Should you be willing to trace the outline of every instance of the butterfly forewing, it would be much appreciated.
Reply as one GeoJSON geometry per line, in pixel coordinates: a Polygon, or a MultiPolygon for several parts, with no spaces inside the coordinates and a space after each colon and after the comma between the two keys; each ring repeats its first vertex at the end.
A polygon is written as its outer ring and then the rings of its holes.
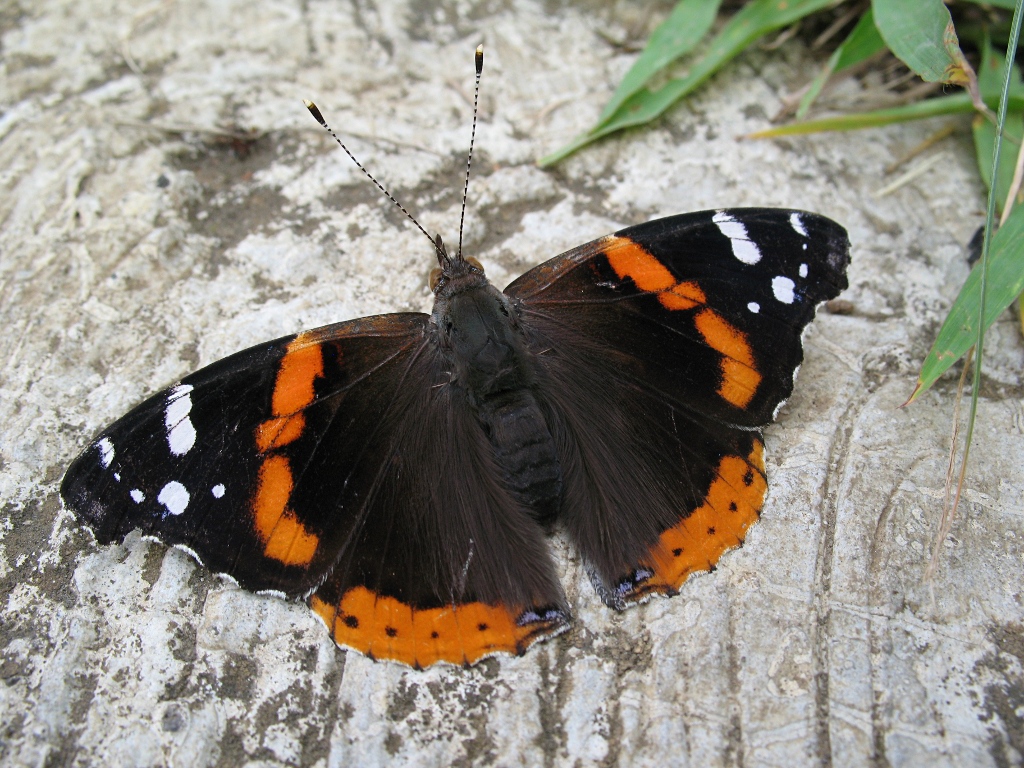
{"type": "Polygon", "coordinates": [[[818,304],[845,289],[849,245],[845,231],[831,220],[808,212],[771,209],[731,209],[679,215],[635,226],[567,252],[523,275],[506,288],[506,293],[523,301],[526,325],[536,315],[564,328],[555,343],[597,344],[611,363],[628,369],[639,383],[707,416],[749,428],[766,424],[792,391],[793,375],[802,357],[800,337],[818,304]]]}
{"type": "Polygon", "coordinates": [[[115,541],[136,528],[165,542],[189,548],[211,571],[227,573],[248,589],[304,594],[322,581],[333,564],[346,522],[345,512],[329,501],[345,482],[345,466],[335,466],[330,473],[306,473],[324,436],[347,421],[371,422],[373,413],[353,414],[342,406],[349,392],[374,390],[379,408],[384,409],[398,384],[388,373],[424,341],[425,314],[382,316],[343,323],[262,344],[214,363],[142,403],[104,431],[69,468],[60,491],[65,503],[92,526],[101,542],[115,541]]]}

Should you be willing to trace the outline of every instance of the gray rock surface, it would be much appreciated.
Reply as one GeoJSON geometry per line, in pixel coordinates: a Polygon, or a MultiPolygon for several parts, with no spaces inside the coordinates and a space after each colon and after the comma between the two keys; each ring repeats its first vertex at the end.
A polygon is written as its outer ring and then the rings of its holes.
{"type": "Polygon", "coordinates": [[[7,765],[376,765],[1019,765],[1024,759],[1024,469],[1023,350],[1009,314],[993,328],[965,502],[933,582],[922,580],[941,512],[954,383],[950,378],[912,407],[899,410],[946,309],[967,274],[963,247],[982,219],[983,201],[966,120],[931,152],[942,157],[926,174],[882,198],[887,166],[944,124],[940,122],[773,142],[736,142],[735,136],[760,128],[817,63],[798,42],[746,55],[658,124],[602,143],[548,173],[532,163],[590,125],[633,57],[610,43],[654,22],[627,4],[499,2],[84,2],[0,3],[0,506],[0,763],[7,765]],[[429,248],[306,115],[300,98],[313,98],[359,156],[431,230],[455,238],[471,109],[473,47],[487,44],[482,115],[465,242],[498,285],[568,247],[647,218],[710,207],[778,204],[817,210],[847,225],[853,245],[849,314],[822,313],[811,327],[796,393],[767,434],[770,496],[761,522],[714,573],[690,580],[679,595],[617,615],[601,605],[564,541],[553,542],[576,620],[572,631],[517,658],[496,657],[467,670],[439,666],[420,672],[337,650],[307,607],[245,592],[211,575],[182,552],[130,535],[121,546],[99,546],[58,503],[57,488],[65,467],[96,432],[146,395],[237,349],[304,328],[380,312],[429,308],[429,248]]]}

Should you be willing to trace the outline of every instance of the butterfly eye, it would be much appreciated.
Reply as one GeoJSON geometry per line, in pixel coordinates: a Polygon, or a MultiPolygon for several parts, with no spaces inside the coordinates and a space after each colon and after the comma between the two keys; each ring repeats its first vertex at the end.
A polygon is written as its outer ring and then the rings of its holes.
{"type": "Polygon", "coordinates": [[[428,284],[431,291],[435,290],[440,282],[442,275],[442,270],[436,267],[431,269],[428,278],[428,284]]]}
{"type": "Polygon", "coordinates": [[[475,258],[471,257],[466,257],[465,260],[469,265],[477,270],[482,273],[485,271],[481,262],[475,258]]]}

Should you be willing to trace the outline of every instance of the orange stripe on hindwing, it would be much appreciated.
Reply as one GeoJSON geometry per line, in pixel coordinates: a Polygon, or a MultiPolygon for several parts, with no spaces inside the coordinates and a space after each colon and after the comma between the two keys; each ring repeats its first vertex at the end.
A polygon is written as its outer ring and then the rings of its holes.
{"type": "Polygon", "coordinates": [[[746,457],[731,455],[722,457],[703,503],[673,527],[663,533],[651,554],[653,575],[644,585],[643,593],[676,591],[691,573],[708,570],[715,565],[723,553],[741,544],[749,527],[757,521],[767,490],[764,462],[764,448],[761,439],[755,439],[752,449],[746,457]]]}
{"type": "Polygon", "coordinates": [[[308,531],[288,506],[294,485],[289,459],[276,451],[298,439],[305,429],[306,421],[302,410],[315,400],[315,380],[324,374],[323,354],[319,344],[309,342],[304,334],[300,334],[288,344],[279,366],[271,400],[272,417],[256,427],[254,438],[263,459],[259,472],[256,492],[251,503],[254,528],[263,543],[265,555],[286,565],[305,566],[312,561],[319,543],[318,536],[308,531]]]}
{"type": "Polygon", "coordinates": [[[708,345],[722,356],[720,363],[721,382],[717,393],[729,403],[739,408],[745,408],[753,398],[762,380],[762,376],[758,370],[746,335],[714,311],[706,307],[707,299],[697,282],[678,280],[660,260],[630,238],[612,236],[606,239],[603,251],[610,265],[620,279],[630,278],[639,290],[657,294],[658,300],[668,310],[688,310],[703,307],[694,317],[696,328],[708,345]]]}
{"type": "Polygon", "coordinates": [[[525,616],[524,612],[478,602],[435,608],[417,609],[392,597],[381,595],[363,586],[357,586],[347,590],[336,604],[314,595],[310,598],[310,606],[324,621],[337,644],[355,649],[373,658],[395,660],[417,668],[422,668],[440,661],[463,665],[472,663],[485,656],[499,652],[521,654],[533,642],[562,630],[564,619],[545,619],[537,616],[527,620],[516,620],[525,616]]]}

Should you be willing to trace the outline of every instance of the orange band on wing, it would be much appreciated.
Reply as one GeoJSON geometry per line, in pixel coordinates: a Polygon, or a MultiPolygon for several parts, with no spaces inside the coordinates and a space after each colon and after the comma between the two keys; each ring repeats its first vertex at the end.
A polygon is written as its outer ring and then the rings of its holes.
{"type": "Polygon", "coordinates": [[[629,238],[612,236],[606,239],[607,244],[603,250],[610,265],[620,279],[629,277],[640,290],[658,294],[659,300],[664,307],[670,310],[679,310],[690,309],[706,303],[706,298],[703,292],[695,282],[680,282],[664,264],[640,245],[629,238]]]}
{"type": "Polygon", "coordinates": [[[315,397],[314,384],[315,379],[324,375],[324,368],[322,350],[318,344],[308,344],[302,333],[288,344],[288,350],[279,365],[272,401],[273,415],[280,416],[294,413],[312,403],[315,397]]]}
{"type": "Polygon", "coordinates": [[[546,619],[536,615],[525,621],[526,613],[476,602],[461,605],[427,609],[416,609],[392,597],[380,595],[361,585],[347,590],[337,605],[324,601],[314,594],[310,599],[310,606],[324,621],[337,644],[350,647],[376,659],[392,659],[420,669],[440,661],[463,665],[472,663],[485,656],[500,652],[520,655],[533,642],[562,631],[566,625],[564,617],[546,619]]]}
{"type": "Polygon", "coordinates": [[[749,527],[758,519],[767,488],[764,470],[763,443],[759,438],[746,458],[734,455],[722,457],[717,469],[717,476],[712,483],[703,503],[677,524],[663,533],[651,554],[654,575],[644,583],[638,596],[651,592],[670,592],[678,589],[691,573],[710,570],[717,562],[723,553],[741,544],[749,527]]]}
{"type": "Polygon", "coordinates": [[[717,393],[729,403],[739,408],[745,408],[754,397],[763,377],[757,370],[749,343],[744,333],[736,328],[715,311],[706,308],[707,298],[697,282],[679,281],[661,261],[630,238],[613,236],[606,239],[603,251],[610,265],[620,279],[630,278],[640,290],[657,294],[661,304],[668,310],[688,310],[705,306],[694,318],[697,330],[709,345],[723,356],[720,365],[722,380],[717,393]]]}
{"type": "Polygon", "coordinates": [[[263,453],[285,446],[296,440],[302,435],[306,422],[301,410],[312,404],[315,398],[315,380],[324,374],[323,354],[320,345],[309,341],[305,333],[299,335],[288,344],[285,355],[278,365],[277,375],[272,395],[271,409],[273,417],[257,426],[255,436],[258,450],[263,453]]]}
{"type": "Polygon", "coordinates": [[[251,502],[254,529],[264,544],[264,555],[289,566],[306,566],[313,560],[320,538],[308,531],[288,505],[295,487],[289,459],[276,451],[300,438],[306,426],[306,417],[301,411],[315,401],[315,380],[325,374],[322,348],[304,333],[296,336],[287,346],[285,354],[279,364],[271,401],[272,417],[257,425],[254,436],[257,449],[264,457],[259,469],[256,493],[251,502]]]}
{"type": "Polygon", "coordinates": [[[289,416],[283,416],[267,420],[257,426],[255,436],[258,450],[263,453],[282,447],[292,442],[300,437],[305,427],[305,416],[300,412],[289,416]]]}
{"type": "Polygon", "coordinates": [[[756,367],[751,348],[745,334],[727,321],[722,316],[710,309],[704,309],[696,314],[694,321],[697,330],[709,345],[723,356],[720,365],[722,380],[717,393],[725,400],[739,408],[743,408],[753,399],[763,377],[756,367]]]}
{"type": "Polygon", "coordinates": [[[254,527],[264,544],[264,554],[286,565],[308,565],[312,560],[320,540],[315,534],[309,533],[287,506],[294,486],[289,461],[285,456],[271,455],[264,459],[260,467],[256,492],[252,505],[254,527]]]}

